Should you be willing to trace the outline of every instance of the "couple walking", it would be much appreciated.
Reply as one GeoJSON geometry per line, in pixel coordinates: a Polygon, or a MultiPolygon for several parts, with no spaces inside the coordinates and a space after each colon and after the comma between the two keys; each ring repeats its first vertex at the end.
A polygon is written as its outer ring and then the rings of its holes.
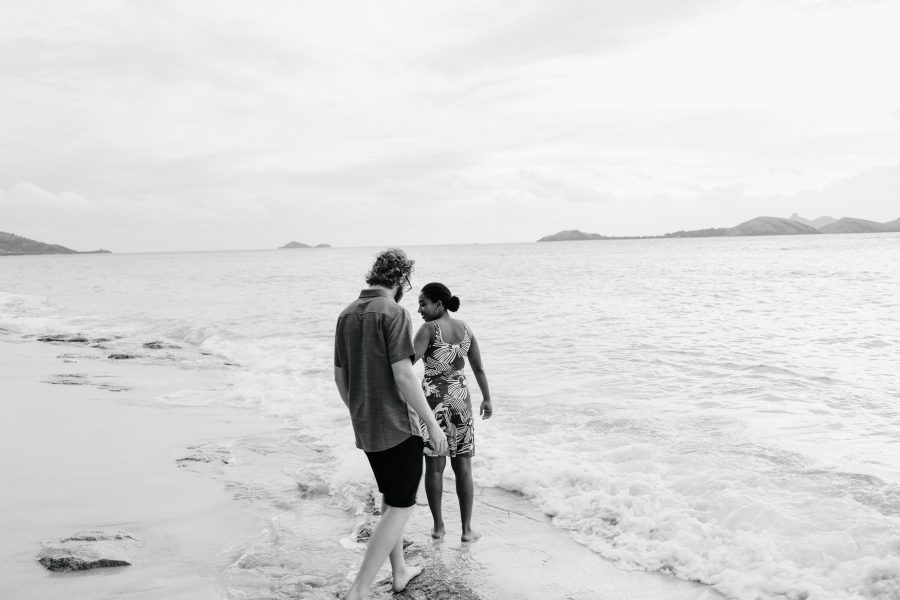
{"type": "Polygon", "coordinates": [[[382,516],[372,535],[363,562],[345,600],[364,598],[385,558],[390,557],[394,592],[402,591],[410,580],[421,572],[422,567],[406,565],[403,554],[402,533],[415,501],[422,473],[423,453],[426,465],[425,488],[434,521],[432,537],[439,539],[446,533],[441,513],[444,469],[448,455],[455,474],[462,522],[462,541],[469,542],[479,537],[470,527],[474,488],[471,467],[474,445],[473,411],[463,370],[467,356],[484,399],[478,412],[487,419],[493,412],[477,341],[465,323],[449,316],[459,308],[460,302],[443,283],[430,283],[423,287],[418,299],[420,314],[425,321],[413,338],[410,314],[398,304],[404,293],[413,290],[409,279],[415,263],[400,249],[388,249],[379,254],[365,280],[369,286],[341,313],[335,330],[334,377],[340,396],[349,409],[357,447],[364,449],[382,496],[382,516]],[[424,357],[425,374],[421,386],[415,376],[411,364],[424,357]]]}

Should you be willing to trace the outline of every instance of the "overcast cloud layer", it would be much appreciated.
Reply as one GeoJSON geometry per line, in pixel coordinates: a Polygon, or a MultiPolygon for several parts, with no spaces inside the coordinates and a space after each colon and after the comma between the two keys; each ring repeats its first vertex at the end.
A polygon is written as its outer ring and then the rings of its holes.
{"type": "Polygon", "coordinates": [[[0,38],[0,230],[84,250],[142,251],[273,248],[292,240],[346,246],[530,241],[559,230],[576,228],[608,235],[652,235],[683,229],[730,226],[759,215],[850,216],[882,221],[900,218],[900,79],[896,75],[900,2],[801,0],[719,2],[714,0],[527,0],[520,2],[206,2],[34,0],[3,7],[0,38]]]}

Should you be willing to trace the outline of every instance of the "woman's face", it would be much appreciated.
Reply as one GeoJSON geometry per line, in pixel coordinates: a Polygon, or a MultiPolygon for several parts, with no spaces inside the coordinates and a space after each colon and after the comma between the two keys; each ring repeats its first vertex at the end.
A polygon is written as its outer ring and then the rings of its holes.
{"type": "Polygon", "coordinates": [[[431,321],[440,317],[443,312],[443,307],[441,301],[433,302],[422,293],[419,294],[418,301],[419,307],[418,311],[419,313],[425,321],[431,321]]]}

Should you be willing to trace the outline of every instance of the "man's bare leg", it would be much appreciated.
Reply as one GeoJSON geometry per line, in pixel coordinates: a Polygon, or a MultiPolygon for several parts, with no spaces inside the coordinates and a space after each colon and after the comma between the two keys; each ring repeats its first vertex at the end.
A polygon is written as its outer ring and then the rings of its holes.
{"type": "Polygon", "coordinates": [[[444,537],[445,533],[445,527],[442,518],[443,474],[446,463],[446,457],[442,456],[434,457],[426,456],[425,490],[434,524],[431,534],[434,539],[440,539],[444,537]]]}
{"type": "Polygon", "coordinates": [[[474,485],[471,467],[471,457],[452,457],[451,464],[456,477],[456,489],[460,506],[460,511],[462,530],[461,542],[473,542],[480,538],[481,534],[474,531],[471,527],[471,521],[474,498],[474,485]]]}
{"type": "Polygon", "coordinates": [[[382,564],[390,556],[394,578],[394,586],[403,581],[403,586],[418,573],[406,565],[403,557],[402,538],[404,527],[412,511],[412,507],[394,507],[382,505],[382,515],[370,538],[365,556],[359,571],[351,587],[345,596],[343,600],[360,600],[366,597],[371,586],[382,564]]]}
{"type": "MultiPolygon", "coordinates": [[[[394,592],[399,592],[403,591],[411,580],[422,572],[423,566],[410,566],[406,564],[404,555],[402,530],[401,535],[391,550],[389,556],[392,569],[392,587],[394,592]]],[[[382,500],[382,515],[386,510],[393,508],[388,506],[382,500]]]]}

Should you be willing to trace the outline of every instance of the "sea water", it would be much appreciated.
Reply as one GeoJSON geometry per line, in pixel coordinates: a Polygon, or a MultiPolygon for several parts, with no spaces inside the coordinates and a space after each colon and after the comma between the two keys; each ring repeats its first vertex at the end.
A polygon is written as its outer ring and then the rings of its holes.
{"type": "MultiPolygon", "coordinates": [[[[671,573],[675,577],[703,582],[735,599],[900,598],[900,234],[740,238],[664,239],[487,245],[422,246],[405,248],[416,263],[413,286],[441,280],[462,300],[459,313],[478,339],[492,392],[495,417],[476,423],[475,482],[523,494],[581,543],[625,568],[671,573]]],[[[289,452],[310,452],[300,487],[354,503],[371,484],[332,380],[333,330],[338,313],[357,296],[378,247],[230,252],[0,257],[0,334],[17,338],[81,334],[112,350],[185,369],[220,369],[223,387],[213,391],[182,390],[158,401],[249,407],[279,420],[292,434],[289,452]],[[170,347],[146,349],[147,341],[160,341],[170,347]]],[[[419,327],[415,292],[401,300],[419,327]]],[[[274,552],[262,538],[254,552],[274,552]]],[[[475,406],[481,399],[471,377],[475,406]]]]}

